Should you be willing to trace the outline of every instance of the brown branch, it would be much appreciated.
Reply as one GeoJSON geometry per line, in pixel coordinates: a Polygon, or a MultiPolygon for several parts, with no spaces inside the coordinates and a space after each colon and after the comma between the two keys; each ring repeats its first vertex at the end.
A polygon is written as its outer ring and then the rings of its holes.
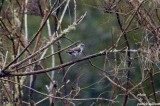
{"type": "MultiPolygon", "coordinates": [[[[16,62],[18,58],[20,58],[23,54],[33,42],[39,34],[44,27],[47,20],[53,11],[55,3],[50,10],[47,16],[46,15],[46,19],[45,19],[43,24],[42,25],[38,30],[34,36],[29,43],[21,52],[15,59],[2,69],[2,73],[4,71],[15,62],[16,62]]],[[[56,8],[55,10],[59,8],[60,7],[56,8]]]]}
{"type": "Polygon", "coordinates": [[[151,86],[153,91],[153,95],[154,97],[155,103],[159,103],[158,102],[156,94],[155,85],[153,75],[153,71],[152,73],[153,69],[153,63],[151,69],[147,69],[147,70],[149,73],[151,86]]]}
{"type": "MultiPolygon", "coordinates": [[[[64,36],[66,35],[64,34],[68,33],[64,31],[64,32],[61,33],[58,37],[54,38],[52,37],[51,41],[49,42],[43,47],[35,52],[31,55],[30,55],[23,60],[13,65],[12,64],[12,68],[16,68],[15,67],[20,65],[21,64],[25,62],[31,58],[32,58],[47,48],[54,43],[60,39],[64,36]]],[[[72,30],[74,29],[70,29],[74,26],[70,25],[72,26],[69,26],[67,30],[72,30]]]]}
{"type": "MultiPolygon", "coordinates": [[[[123,106],[127,106],[126,105],[128,98],[128,93],[129,85],[130,73],[131,59],[130,46],[128,39],[127,34],[128,33],[124,32],[124,37],[127,48],[127,52],[126,50],[127,54],[127,59],[128,57],[127,62],[128,67],[126,68],[128,69],[127,72],[127,77],[126,90],[126,94],[125,94],[123,106]]],[[[120,17],[118,13],[116,13],[117,20],[121,30],[123,33],[124,30],[122,26],[122,24],[120,20],[120,17]]]]}
{"type": "MultiPolygon", "coordinates": [[[[33,88],[31,89],[29,91],[29,96],[28,94],[29,98],[29,101],[31,106],[34,104],[33,97],[33,90],[32,89],[34,89],[35,85],[35,84],[37,77],[36,75],[33,75],[31,79],[29,80],[31,80],[30,84],[30,88],[33,88]]],[[[34,69],[34,71],[38,70],[40,67],[40,65],[39,64],[35,64],[34,69]]]]}
{"type": "MultiPolygon", "coordinates": [[[[57,8],[56,15],[54,18],[54,29],[56,33],[55,32],[55,37],[57,37],[58,27],[58,17],[61,9],[59,8],[58,10],[57,8]]],[[[62,68],[63,78],[64,76],[64,78],[62,82],[64,83],[64,91],[65,97],[67,95],[67,91],[66,80],[65,74],[66,72],[65,68],[62,68]]],[[[58,55],[60,63],[61,64],[65,63],[63,61],[63,59],[61,53],[62,52],[58,52],[58,55]]],[[[59,40],[57,43],[57,47],[58,51],[61,50],[61,45],[59,40]]],[[[57,5],[60,5],[61,0],[58,0],[57,5]]]]}
{"type": "MultiPolygon", "coordinates": [[[[86,13],[80,17],[77,21],[72,24],[73,25],[68,26],[68,28],[64,29],[59,35],[59,36],[55,38],[53,37],[52,37],[50,42],[49,42],[43,47],[35,52],[31,55],[27,57],[23,60],[11,66],[13,67],[11,68],[14,68],[25,62],[31,58],[32,58],[47,48],[54,43],[60,39],[72,30],[74,30],[76,25],[77,25],[83,20],[86,15],[86,13]]],[[[9,66],[14,63],[16,61],[14,60],[7,66],[9,66]]],[[[3,72],[6,68],[5,68],[1,71],[3,72]]],[[[28,47],[27,45],[26,49],[28,47]]]]}
{"type": "Polygon", "coordinates": [[[127,29],[128,29],[136,15],[140,8],[144,2],[146,0],[141,1],[141,2],[135,11],[130,20],[124,29],[123,32],[122,32],[117,40],[116,44],[115,45],[116,48],[118,44],[121,39],[121,38],[125,33],[127,29]]]}
{"type": "Polygon", "coordinates": [[[10,73],[9,77],[10,76],[24,76],[28,75],[39,74],[52,71],[63,68],[64,67],[74,64],[79,62],[93,58],[104,55],[106,54],[104,50],[103,52],[97,53],[90,55],[87,56],[80,59],[68,62],[54,67],[49,68],[36,71],[32,72],[17,73],[10,73]]]}
{"type": "MultiPolygon", "coordinates": [[[[18,88],[19,104],[20,105],[22,105],[22,97],[21,88],[19,84],[17,88],[18,88]]],[[[16,49],[14,39],[11,39],[13,47],[13,51],[14,57],[15,59],[17,54],[16,52],[16,49]]],[[[18,83],[20,83],[20,77],[18,75],[16,78],[18,83]]],[[[16,68],[16,72],[18,72],[17,67],[16,68]]]]}
{"type": "Polygon", "coordinates": [[[74,43],[58,51],[54,52],[54,53],[47,56],[41,59],[36,60],[28,64],[21,66],[23,67],[18,67],[18,70],[25,68],[28,66],[35,64],[49,58],[54,55],[56,55],[56,54],[65,50],[78,43],[80,42],[78,41],[74,43]]]}
{"type": "Polygon", "coordinates": [[[47,93],[43,93],[34,89],[31,88],[25,85],[22,85],[18,83],[11,80],[6,79],[2,78],[0,78],[0,80],[6,81],[9,82],[16,84],[17,84],[26,88],[31,89],[35,92],[44,96],[49,97],[55,98],[61,100],[75,101],[84,101],[97,100],[106,101],[115,102],[117,101],[109,100],[111,99],[99,98],[87,98],[77,99],[62,97],[58,97],[46,94],[47,93]]]}
{"type": "MultiPolygon", "coordinates": [[[[127,91],[125,90],[127,89],[122,86],[118,84],[111,79],[110,78],[110,77],[104,74],[105,77],[114,85],[120,88],[124,91],[127,91]]],[[[134,98],[140,103],[142,103],[142,101],[131,92],[128,92],[128,94],[129,94],[134,98]]]]}

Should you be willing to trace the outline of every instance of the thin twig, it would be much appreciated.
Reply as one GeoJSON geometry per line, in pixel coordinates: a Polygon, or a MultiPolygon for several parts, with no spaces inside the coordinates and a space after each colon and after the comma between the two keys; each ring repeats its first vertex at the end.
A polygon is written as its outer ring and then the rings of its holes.
{"type": "MultiPolygon", "coordinates": [[[[46,22],[49,17],[53,11],[54,7],[55,4],[54,4],[46,17],[46,19],[45,19],[43,24],[42,25],[38,30],[34,36],[29,43],[21,52],[16,58],[5,67],[4,68],[3,70],[2,68],[2,73],[4,71],[15,62],[16,62],[18,58],[20,58],[23,54],[28,48],[32,43],[41,31],[45,25],[46,22]]],[[[61,7],[59,7],[54,10],[55,11],[59,8],[61,7]]],[[[63,4],[62,2],[61,6],[63,4]]]]}

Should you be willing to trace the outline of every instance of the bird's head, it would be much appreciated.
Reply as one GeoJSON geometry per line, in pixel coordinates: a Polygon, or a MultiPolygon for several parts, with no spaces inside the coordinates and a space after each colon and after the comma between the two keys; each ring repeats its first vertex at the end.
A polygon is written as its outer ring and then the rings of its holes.
{"type": "Polygon", "coordinates": [[[77,46],[83,48],[84,48],[85,45],[82,43],[81,43],[77,46]]]}

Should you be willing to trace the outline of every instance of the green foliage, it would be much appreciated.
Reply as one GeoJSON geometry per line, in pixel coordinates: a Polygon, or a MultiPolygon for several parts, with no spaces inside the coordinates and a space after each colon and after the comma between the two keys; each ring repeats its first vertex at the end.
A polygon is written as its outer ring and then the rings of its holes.
{"type": "MultiPolygon", "coordinates": [[[[157,5],[153,4],[156,2],[147,1],[140,5],[140,2],[136,1],[135,2],[131,1],[129,2],[125,0],[103,0],[99,1],[95,0],[77,0],[76,17],[78,20],[86,11],[87,14],[80,24],[76,21],[78,23],[73,23],[75,14],[74,5],[74,1],[71,1],[64,16],[62,23],[58,20],[57,25],[60,24],[60,28],[57,32],[62,35],[66,35],[51,44],[47,49],[45,56],[51,55],[51,50],[50,46],[54,46],[54,51],[61,50],[71,44],[78,41],[84,43],[85,47],[83,53],[79,57],[69,56],[65,51],[55,54],[55,67],[61,64],[74,61],[75,60],[81,59],[86,56],[89,56],[95,53],[101,53],[101,51],[107,50],[107,54],[101,56],[89,59],[64,67],[60,67],[59,69],[55,70],[54,77],[51,82],[51,73],[46,73],[35,75],[36,79],[33,87],[31,85],[31,77],[25,77],[23,83],[21,77],[13,77],[11,80],[23,85],[29,86],[30,88],[24,88],[17,85],[15,87],[17,91],[15,95],[20,97],[20,89],[23,89],[22,98],[12,98],[18,100],[19,103],[20,99],[29,102],[29,89],[32,88],[49,95],[48,89],[50,82],[55,84],[53,88],[55,92],[53,96],[59,97],[54,102],[56,106],[61,106],[68,103],[69,104],[73,102],[76,106],[88,106],[86,105],[101,106],[112,105],[117,106],[125,104],[125,96],[129,95],[125,106],[136,106],[141,97],[136,96],[139,94],[145,94],[149,101],[154,102],[156,101],[154,93],[159,91],[159,80],[158,76],[159,68],[159,30],[159,18],[156,13],[158,9],[157,5]],[[75,99],[66,101],[62,99],[63,97],[73,99],[75,99]],[[140,6],[139,10],[137,12],[138,6],[140,6]],[[86,99],[84,100],[75,100],[77,99],[86,99]],[[103,98],[101,100],[97,98],[103,98]],[[111,100],[109,101],[103,99],[105,99],[111,100]],[[110,102],[112,100],[115,102],[110,102]]],[[[9,31],[4,30],[4,26],[1,21],[0,38],[0,52],[2,55],[0,59],[0,64],[3,69],[3,63],[5,57],[8,64],[22,52],[27,45],[27,43],[24,38],[24,29],[22,25],[23,15],[24,11],[16,12],[18,6],[17,1],[12,2],[8,1],[3,4],[3,12],[8,15],[6,19],[5,16],[1,11],[2,19],[9,31]],[[6,58],[5,55],[8,51],[8,55],[6,58]]],[[[24,60],[28,57],[36,53],[36,49],[39,50],[45,46],[52,40],[58,38],[48,36],[48,32],[46,23],[38,35],[41,35],[39,42],[35,39],[22,56],[14,61],[10,68],[14,70],[13,75],[21,73],[28,73],[32,70],[37,71],[52,67],[51,57],[37,62],[20,70],[17,69],[38,59],[42,56],[42,51],[38,52],[34,58],[25,61],[28,61],[13,68],[12,66],[24,60]],[[38,42],[37,48],[35,48],[36,42],[38,42]],[[36,66],[42,66],[37,70],[36,66]]],[[[28,11],[28,21],[29,43],[42,24],[42,16],[33,14],[31,16],[28,11]]],[[[55,17],[55,13],[52,13],[49,18],[52,35],[55,35],[56,23],[55,19],[60,19],[66,2],[61,7],[58,16],[55,17]]],[[[33,93],[33,102],[38,102],[46,97],[46,95],[34,92],[33,93]]],[[[49,105],[49,98],[40,103],[39,106],[49,105]]],[[[43,1],[41,1],[40,4],[43,10],[47,11],[44,6],[43,1]]],[[[14,83],[11,88],[9,83],[4,85],[11,89],[14,89],[14,83]]],[[[31,8],[37,9],[36,6],[31,3],[31,8]]],[[[48,1],[46,6],[50,9],[48,1]]],[[[160,98],[157,92],[157,99],[160,98]]]]}

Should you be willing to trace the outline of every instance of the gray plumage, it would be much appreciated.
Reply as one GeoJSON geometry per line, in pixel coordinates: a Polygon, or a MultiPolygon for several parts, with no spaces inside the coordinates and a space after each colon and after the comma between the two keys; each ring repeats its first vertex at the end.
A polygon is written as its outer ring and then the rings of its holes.
{"type": "Polygon", "coordinates": [[[80,55],[82,53],[84,46],[83,42],[82,44],[81,42],[78,46],[68,50],[66,52],[71,55],[76,56],[80,55]]]}

